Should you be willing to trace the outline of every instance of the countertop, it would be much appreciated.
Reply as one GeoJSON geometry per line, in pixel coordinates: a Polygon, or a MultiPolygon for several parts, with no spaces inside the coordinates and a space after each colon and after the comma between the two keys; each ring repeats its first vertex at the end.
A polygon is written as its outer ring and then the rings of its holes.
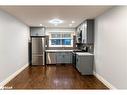
{"type": "Polygon", "coordinates": [[[82,55],[94,55],[92,53],[86,52],[74,52],[74,50],[45,50],[45,52],[59,52],[57,53],[62,52],[72,52],[73,53],[81,56],[82,55]]]}
{"type": "Polygon", "coordinates": [[[81,56],[82,55],[94,55],[94,54],[86,52],[76,52],[76,54],[81,56]]]}
{"type": "Polygon", "coordinates": [[[45,52],[73,52],[73,50],[45,50],[45,52]]]}

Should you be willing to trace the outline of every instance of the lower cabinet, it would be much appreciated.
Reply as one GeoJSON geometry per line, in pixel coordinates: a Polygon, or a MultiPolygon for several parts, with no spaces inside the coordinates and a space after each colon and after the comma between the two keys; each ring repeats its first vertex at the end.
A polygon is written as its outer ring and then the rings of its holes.
{"type": "Polygon", "coordinates": [[[57,58],[56,56],[57,65],[58,64],[64,63],[64,59],[62,58],[64,58],[64,54],[62,53],[56,53],[57,58]]]}
{"type": "Polygon", "coordinates": [[[50,52],[52,53],[49,52],[45,55],[47,55],[46,58],[46,64],[68,64],[72,63],[72,53],[70,52],[50,52]]]}
{"type": "Polygon", "coordinates": [[[84,56],[80,55],[76,55],[76,67],[79,72],[83,75],[92,75],[93,73],[93,60],[94,56],[92,55],[82,55],[84,56]]]}
{"type": "Polygon", "coordinates": [[[64,52],[60,53],[57,53],[57,64],[65,63],[64,64],[72,63],[72,53],[68,52],[64,53],[64,52]]]}
{"type": "Polygon", "coordinates": [[[64,57],[63,60],[64,58],[64,63],[72,63],[72,53],[65,53],[63,57],[64,57]]]}

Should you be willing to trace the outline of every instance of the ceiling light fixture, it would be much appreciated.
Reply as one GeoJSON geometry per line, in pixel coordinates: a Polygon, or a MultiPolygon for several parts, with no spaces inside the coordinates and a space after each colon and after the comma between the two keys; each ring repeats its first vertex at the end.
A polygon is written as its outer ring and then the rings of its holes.
{"type": "Polygon", "coordinates": [[[41,23],[40,26],[43,26],[41,23]]]}
{"type": "Polygon", "coordinates": [[[57,19],[53,19],[49,21],[49,23],[54,24],[56,26],[59,24],[63,23],[63,20],[57,19]]]}
{"type": "Polygon", "coordinates": [[[72,21],[72,23],[75,23],[75,21],[72,21]]]}

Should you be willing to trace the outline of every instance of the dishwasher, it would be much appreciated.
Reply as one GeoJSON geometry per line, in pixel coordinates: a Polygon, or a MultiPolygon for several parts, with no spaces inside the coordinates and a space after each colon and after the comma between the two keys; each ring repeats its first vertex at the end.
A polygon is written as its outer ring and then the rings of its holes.
{"type": "Polygon", "coordinates": [[[46,64],[56,64],[57,63],[56,59],[57,61],[56,54],[55,52],[47,52],[46,55],[46,64]]]}

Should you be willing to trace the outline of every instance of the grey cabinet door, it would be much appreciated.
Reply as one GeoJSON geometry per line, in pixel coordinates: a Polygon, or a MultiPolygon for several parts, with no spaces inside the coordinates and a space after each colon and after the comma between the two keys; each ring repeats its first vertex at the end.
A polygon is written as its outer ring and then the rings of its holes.
{"type": "Polygon", "coordinates": [[[57,64],[63,63],[64,59],[63,58],[64,53],[58,53],[56,54],[57,58],[56,57],[57,61],[57,64]]]}
{"type": "Polygon", "coordinates": [[[57,53],[57,64],[65,63],[66,64],[72,63],[72,54],[67,52],[63,52],[61,53],[57,53]]]}
{"type": "Polygon", "coordinates": [[[84,75],[89,75],[93,74],[93,56],[89,55],[81,56],[76,55],[76,67],[81,74],[84,75]]]}
{"type": "Polygon", "coordinates": [[[76,57],[76,67],[80,73],[81,68],[80,67],[80,60],[77,54],[76,57]]]}
{"type": "Polygon", "coordinates": [[[43,27],[30,27],[30,35],[33,36],[45,36],[45,28],[43,27]]]}
{"type": "Polygon", "coordinates": [[[93,56],[85,56],[81,58],[81,64],[80,65],[82,74],[84,75],[88,75],[93,73],[93,56]]]}
{"type": "Polygon", "coordinates": [[[71,53],[59,52],[55,52],[57,53],[53,52],[51,53],[47,53],[46,56],[47,54],[46,59],[46,63],[49,64],[59,64],[66,63],[64,64],[72,63],[72,54],[71,53]]]}
{"type": "Polygon", "coordinates": [[[69,63],[70,62],[71,64],[73,59],[72,58],[72,55],[73,57],[72,53],[69,53],[70,59],[69,63]]]}
{"type": "Polygon", "coordinates": [[[64,53],[64,63],[70,63],[70,53],[64,53]]]}
{"type": "Polygon", "coordinates": [[[87,43],[94,43],[94,20],[87,20],[87,43]]]}

